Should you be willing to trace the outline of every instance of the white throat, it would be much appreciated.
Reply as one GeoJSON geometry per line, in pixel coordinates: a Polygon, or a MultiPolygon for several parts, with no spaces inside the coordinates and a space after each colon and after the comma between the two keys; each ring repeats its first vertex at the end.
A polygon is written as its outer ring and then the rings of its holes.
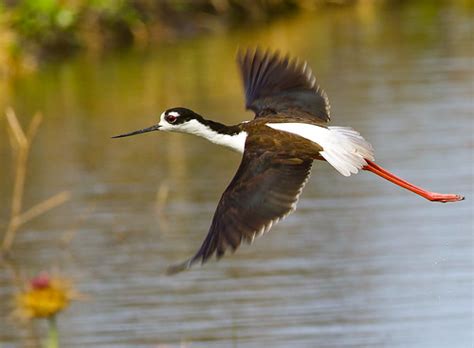
{"type": "Polygon", "coordinates": [[[221,134],[213,130],[207,126],[194,119],[180,125],[177,125],[172,128],[165,129],[169,131],[185,133],[192,134],[202,137],[208,140],[213,143],[227,147],[231,149],[240,153],[244,152],[246,137],[247,139],[247,133],[243,131],[239,133],[232,135],[225,134],[221,134]]]}

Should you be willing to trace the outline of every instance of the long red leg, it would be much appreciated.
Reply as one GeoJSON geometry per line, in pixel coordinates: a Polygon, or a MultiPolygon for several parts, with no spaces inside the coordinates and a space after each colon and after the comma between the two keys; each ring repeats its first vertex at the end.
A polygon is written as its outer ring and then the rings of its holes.
{"type": "Polygon", "coordinates": [[[459,195],[451,194],[441,194],[427,191],[404,180],[398,177],[379,166],[373,162],[366,159],[367,165],[362,168],[363,169],[371,172],[397,185],[413,192],[431,201],[444,202],[442,203],[450,202],[454,202],[459,201],[464,199],[464,197],[459,195]]]}

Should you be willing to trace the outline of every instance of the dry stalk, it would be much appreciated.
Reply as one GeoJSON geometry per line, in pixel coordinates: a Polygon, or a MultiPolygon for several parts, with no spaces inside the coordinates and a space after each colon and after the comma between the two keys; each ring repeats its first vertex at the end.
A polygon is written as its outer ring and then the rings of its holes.
{"type": "Polygon", "coordinates": [[[69,192],[64,191],[49,198],[35,205],[31,208],[22,213],[22,208],[28,157],[32,142],[41,122],[42,118],[40,113],[35,114],[25,134],[13,110],[9,107],[5,112],[10,132],[10,138],[13,156],[15,159],[15,169],[10,218],[3,240],[2,247],[2,252],[8,252],[12,245],[19,227],[28,221],[67,201],[70,196],[69,192]]]}
{"type": "Polygon", "coordinates": [[[165,211],[166,206],[168,202],[169,194],[169,185],[167,181],[162,181],[159,186],[157,192],[156,197],[156,201],[155,205],[158,221],[160,228],[164,231],[168,231],[169,226],[167,217],[165,211]]]}

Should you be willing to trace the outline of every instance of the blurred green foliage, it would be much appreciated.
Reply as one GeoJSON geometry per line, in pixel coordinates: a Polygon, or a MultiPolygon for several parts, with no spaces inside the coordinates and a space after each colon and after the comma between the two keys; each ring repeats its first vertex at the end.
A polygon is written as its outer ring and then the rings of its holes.
{"type": "Polygon", "coordinates": [[[42,50],[61,49],[88,46],[88,36],[108,38],[104,44],[111,45],[131,42],[136,36],[147,37],[147,41],[150,35],[156,37],[187,35],[201,32],[205,27],[214,26],[227,27],[243,20],[257,20],[266,19],[278,13],[283,13],[302,5],[305,1],[289,0],[246,0],[242,1],[228,0],[163,0],[159,1],[145,0],[20,0],[7,2],[3,5],[2,12],[7,13],[11,27],[17,32],[23,43],[42,50]]]}
{"type": "Polygon", "coordinates": [[[61,50],[84,46],[87,44],[80,33],[90,30],[103,31],[108,29],[119,32],[120,27],[125,28],[120,34],[126,33],[140,17],[131,1],[123,0],[65,0],[22,0],[3,7],[4,11],[9,14],[11,27],[17,32],[23,43],[41,51],[45,51],[61,49],[61,50]]]}
{"type": "MultiPolygon", "coordinates": [[[[159,42],[176,40],[181,37],[188,37],[208,32],[222,31],[245,22],[254,22],[265,21],[278,15],[312,4],[327,2],[332,0],[158,0],[0,0],[0,78],[13,75],[20,71],[34,70],[40,59],[67,54],[79,48],[85,48],[96,51],[112,47],[132,44],[143,45],[159,42]]],[[[355,0],[341,0],[346,3],[355,0]]]]}
{"type": "MultiPolygon", "coordinates": [[[[0,4],[0,63],[5,65],[0,68],[0,76],[9,74],[7,66],[18,66],[25,65],[20,60],[29,60],[28,66],[34,66],[39,58],[62,55],[80,48],[99,50],[110,47],[134,44],[143,45],[166,41],[172,41],[182,37],[188,37],[203,33],[224,31],[248,23],[266,22],[278,16],[297,11],[319,10],[329,6],[357,5],[362,7],[377,4],[404,6],[407,2],[411,3],[416,2],[427,11],[432,11],[434,1],[428,0],[251,0],[70,0],[2,0],[0,4]]],[[[466,8],[472,9],[472,0],[451,0],[466,8]]]]}
{"type": "Polygon", "coordinates": [[[54,0],[23,0],[13,10],[12,26],[16,29],[23,39],[36,41],[39,45],[52,46],[61,44],[67,44],[69,45],[73,43],[73,31],[78,19],[78,10],[62,2],[54,0]]]}

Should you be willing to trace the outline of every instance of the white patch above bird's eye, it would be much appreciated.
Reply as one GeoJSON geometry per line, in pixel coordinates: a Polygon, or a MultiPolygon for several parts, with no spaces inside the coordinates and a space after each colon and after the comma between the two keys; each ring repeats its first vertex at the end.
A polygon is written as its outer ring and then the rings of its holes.
{"type": "Polygon", "coordinates": [[[176,120],[181,116],[179,112],[175,111],[166,111],[161,114],[160,119],[159,125],[161,126],[161,130],[165,131],[167,130],[166,128],[171,125],[175,126],[176,120]]]}

